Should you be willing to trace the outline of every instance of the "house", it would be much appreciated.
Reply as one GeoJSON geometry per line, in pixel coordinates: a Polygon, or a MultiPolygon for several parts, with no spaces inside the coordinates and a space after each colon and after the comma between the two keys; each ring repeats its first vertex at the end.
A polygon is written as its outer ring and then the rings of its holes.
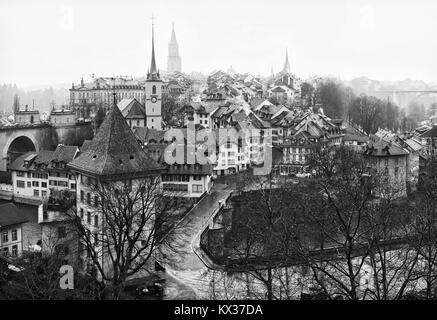
{"type": "Polygon", "coordinates": [[[75,158],[79,152],[78,146],[68,146],[60,144],[54,151],[42,150],[39,152],[28,152],[20,156],[11,164],[9,169],[11,172],[13,187],[13,196],[15,201],[35,205],[39,205],[43,199],[49,194],[51,189],[66,189],[74,191],[76,188],[76,181],[74,175],[67,169],[67,164],[75,158]]]}
{"type": "Polygon", "coordinates": [[[135,99],[131,98],[132,99],[124,99],[120,101],[117,105],[129,126],[132,130],[138,127],[146,127],[146,114],[144,106],[135,99]]]}
{"type": "Polygon", "coordinates": [[[274,86],[267,90],[268,97],[274,100],[276,103],[281,104],[291,104],[295,99],[297,92],[296,90],[285,85],[274,85],[274,86]]]}
{"type": "Polygon", "coordinates": [[[239,135],[237,131],[233,129],[217,129],[213,131],[214,137],[217,145],[216,148],[216,157],[217,161],[213,169],[213,174],[216,176],[234,174],[247,169],[250,165],[250,159],[248,151],[248,147],[245,140],[245,137],[239,135]]]}
{"type": "Polygon", "coordinates": [[[437,155],[437,125],[433,125],[433,127],[418,136],[426,143],[426,147],[425,151],[427,154],[432,156],[437,155]]]}
{"type": "Polygon", "coordinates": [[[295,134],[294,136],[285,138],[283,143],[281,147],[283,155],[283,159],[279,166],[279,171],[280,175],[288,175],[292,174],[297,175],[304,175],[310,173],[310,169],[308,161],[308,158],[314,148],[318,142],[318,138],[310,135],[307,131],[302,131],[295,134]]]}
{"type": "Polygon", "coordinates": [[[49,117],[50,121],[50,123],[54,126],[76,125],[76,112],[72,109],[70,110],[63,107],[62,108],[57,110],[53,109],[52,110],[49,117]]]}
{"type": "Polygon", "coordinates": [[[1,253],[4,257],[8,257],[15,258],[21,256],[23,249],[23,224],[29,221],[25,215],[12,203],[8,203],[0,205],[0,231],[1,235],[0,240],[0,247],[1,253]]]}
{"type": "Polygon", "coordinates": [[[45,198],[38,208],[38,223],[41,227],[41,251],[47,253],[54,253],[63,258],[64,264],[73,264],[77,261],[78,244],[78,240],[72,220],[74,219],[74,214],[72,211],[76,203],[76,192],[68,189],[52,189],[48,197],[45,198]]]}
{"type": "MultiPolygon", "coordinates": [[[[161,174],[163,193],[175,197],[180,197],[196,199],[200,198],[205,192],[209,192],[212,186],[212,164],[208,163],[204,164],[195,163],[189,164],[187,160],[187,129],[180,129],[184,136],[183,141],[174,141],[175,144],[181,143],[183,148],[185,161],[182,164],[178,163],[170,164],[165,161],[165,152],[167,148],[172,142],[164,140],[165,132],[147,128],[136,128],[134,132],[137,138],[151,157],[156,161],[166,167],[167,170],[161,174]]],[[[192,154],[194,159],[195,154],[192,154]]],[[[171,151],[174,149],[168,149],[171,151]]]]}
{"type": "Polygon", "coordinates": [[[380,184],[375,194],[375,196],[386,198],[397,198],[407,196],[407,178],[408,152],[391,141],[385,141],[381,139],[376,139],[376,141],[370,141],[363,153],[364,158],[368,161],[369,167],[374,170],[374,171],[380,179],[380,184]]]}
{"type": "Polygon", "coordinates": [[[193,121],[196,126],[198,125],[208,129],[212,126],[211,115],[218,107],[204,103],[194,103],[194,102],[189,105],[185,106],[185,111],[187,115],[185,121],[185,125],[187,125],[188,121],[193,121]]]}
{"type": "Polygon", "coordinates": [[[25,109],[23,110],[17,109],[19,110],[14,110],[14,117],[15,123],[20,124],[38,124],[41,122],[40,115],[39,111],[37,110],[30,109],[28,105],[25,105],[25,109]]]}

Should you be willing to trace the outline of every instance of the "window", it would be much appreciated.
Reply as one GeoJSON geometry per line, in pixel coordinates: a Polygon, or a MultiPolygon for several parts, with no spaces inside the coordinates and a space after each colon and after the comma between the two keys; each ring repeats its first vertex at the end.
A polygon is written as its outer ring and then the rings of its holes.
{"type": "Polygon", "coordinates": [[[194,180],[199,181],[201,180],[201,175],[194,175],[193,178],[194,180]]]}
{"type": "Polygon", "coordinates": [[[84,199],[84,192],[82,189],[80,192],[80,199],[83,203],[84,199]]]}
{"type": "Polygon", "coordinates": [[[45,182],[41,182],[41,187],[43,188],[47,188],[47,183],[45,182]]]}
{"type": "Polygon", "coordinates": [[[192,188],[192,192],[195,193],[202,193],[203,191],[203,186],[201,185],[193,185],[192,188]]]}
{"type": "Polygon", "coordinates": [[[74,183],[71,184],[71,189],[76,190],[76,184],[74,183]]]}
{"type": "Polygon", "coordinates": [[[152,94],[156,94],[156,87],[155,84],[152,88],[152,94]]]}
{"type": "Polygon", "coordinates": [[[82,207],[80,210],[80,218],[83,219],[84,215],[84,211],[82,207]]]}
{"type": "Polygon", "coordinates": [[[13,229],[15,230],[12,230],[12,241],[17,241],[18,237],[17,236],[17,229],[13,229]]]}
{"type": "Polygon", "coordinates": [[[61,239],[66,237],[66,227],[64,226],[60,226],[62,227],[58,227],[58,238],[61,239]]]}
{"type": "Polygon", "coordinates": [[[27,174],[27,178],[31,178],[31,173],[29,171],[27,174]]]}
{"type": "Polygon", "coordinates": [[[39,187],[39,182],[37,181],[32,181],[32,186],[35,187],[39,187]]]}
{"type": "Polygon", "coordinates": [[[94,245],[97,246],[98,244],[98,233],[94,233],[94,245]]]}
{"type": "Polygon", "coordinates": [[[12,248],[12,257],[17,257],[18,255],[18,247],[17,245],[13,245],[12,248]]]}
{"type": "Polygon", "coordinates": [[[94,217],[94,226],[97,227],[98,227],[98,214],[95,214],[94,217]]]}
{"type": "Polygon", "coordinates": [[[137,126],[140,126],[140,122],[141,121],[137,120],[137,126]]]}
{"type": "Polygon", "coordinates": [[[98,198],[98,197],[96,194],[94,197],[94,206],[97,207],[99,203],[98,198]]]}
{"type": "Polygon", "coordinates": [[[30,188],[31,186],[31,182],[29,180],[27,183],[27,187],[30,188]]]}
{"type": "Polygon", "coordinates": [[[6,231],[4,231],[2,235],[2,241],[3,243],[7,243],[8,241],[8,232],[6,231]]]}
{"type": "Polygon", "coordinates": [[[7,247],[5,248],[3,248],[3,255],[4,257],[8,257],[9,253],[9,248],[7,247]]]}
{"type": "Polygon", "coordinates": [[[91,214],[88,210],[87,212],[87,223],[90,224],[91,224],[91,214]]]}
{"type": "Polygon", "coordinates": [[[34,189],[33,194],[35,197],[39,197],[39,190],[38,189],[34,189]]]}
{"type": "Polygon", "coordinates": [[[43,190],[42,192],[41,190],[41,196],[44,197],[47,195],[47,191],[43,190]]]}
{"type": "Polygon", "coordinates": [[[25,175],[25,173],[23,172],[17,171],[16,174],[17,177],[24,177],[25,175]]]}
{"type": "Polygon", "coordinates": [[[87,193],[87,204],[90,205],[91,205],[91,194],[89,193],[87,193]]]}
{"type": "Polygon", "coordinates": [[[20,180],[17,180],[16,182],[17,188],[25,188],[25,182],[20,180]]]}

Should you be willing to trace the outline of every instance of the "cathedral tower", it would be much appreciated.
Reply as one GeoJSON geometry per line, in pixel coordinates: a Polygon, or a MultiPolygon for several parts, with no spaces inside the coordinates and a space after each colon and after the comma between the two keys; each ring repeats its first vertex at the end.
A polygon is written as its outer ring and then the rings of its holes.
{"type": "Polygon", "coordinates": [[[288,50],[286,50],[286,54],[284,66],[282,71],[280,72],[283,74],[289,74],[290,72],[290,66],[288,56],[288,50]]]}
{"type": "Polygon", "coordinates": [[[157,70],[155,58],[154,45],[154,27],[152,22],[152,54],[150,70],[148,71],[145,89],[145,99],[146,121],[146,126],[153,129],[162,130],[162,116],[161,112],[162,96],[162,81],[160,78],[159,70],[157,70]]]}
{"type": "Polygon", "coordinates": [[[171,73],[174,72],[181,72],[181,58],[179,55],[179,51],[178,44],[176,38],[174,26],[174,22],[173,25],[171,39],[168,46],[168,57],[167,68],[167,72],[171,73]]]}

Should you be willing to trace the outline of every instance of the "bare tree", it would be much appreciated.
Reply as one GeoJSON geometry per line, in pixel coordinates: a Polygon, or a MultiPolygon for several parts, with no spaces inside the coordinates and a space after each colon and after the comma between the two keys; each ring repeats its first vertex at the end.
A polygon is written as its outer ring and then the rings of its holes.
{"type": "Polygon", "coordinates": [[[75,222],[76,230],[84,250],[95,269],[95,277],[109,283],[112,291],[113,298],[118,299],[122,293],[126,280],[131,277],[140,275],[144,271],[151,270],[152,258],[164,248],[172,248],[172,238],[178,228],[174,228],[175,218],[172,214],[173,202],[171,198],[162,196],[159,176],[155,175],[133,181],[113,182],[101,181],[89,186],[95,197],[96,209],[100,216],[100,222],[98,226],[86,224],[77,216],[77,212],[72,213],[76,215],[75,222]]]}

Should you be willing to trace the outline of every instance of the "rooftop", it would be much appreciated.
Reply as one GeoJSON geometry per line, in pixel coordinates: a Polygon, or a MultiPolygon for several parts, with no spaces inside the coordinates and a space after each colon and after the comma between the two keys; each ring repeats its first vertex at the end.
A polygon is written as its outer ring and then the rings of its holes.
{"type": "Polygon", "coordinates": [[[120,175],[126,178],[126,175],[145,176],[151,173],[157,173],[164,168],[152,159],[150,155],[143,151],[135,136],[127,124],[121,112],[117,106],[113,105],[110,111],[103,122],[98,132],[86,150],[69,164],[70,168],[77,171],[108,178],[115,178],[120,175]]]}
{"type": "Polygon", "coordinates": [[[25,215],[12,203],[8,203],[0,205],[0,228],[6,227],[18,224],[27,222],[29,221],[25,215]]]}

